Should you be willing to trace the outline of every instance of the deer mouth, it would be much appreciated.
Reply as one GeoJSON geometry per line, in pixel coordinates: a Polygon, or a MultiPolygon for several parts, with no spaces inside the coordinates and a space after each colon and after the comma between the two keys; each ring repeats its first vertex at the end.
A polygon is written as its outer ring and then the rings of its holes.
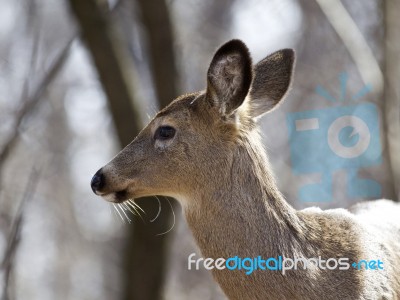
{"type": "Polygon", "coordinates": [[[122,201],[128,200],[129,196],[128,198],[128,194],[126,188],[125,190],[119,191],[114,193],[115,197],[119,202],[124,202],[122,201]]]}
{"type": "Polygon", "coordinates": [[[117,203],[121,203],[129,199],[131,199],[130,198],[126,189],[120,191],[108,193],[100,194],[101,197],[108,202],[117,203]]]}

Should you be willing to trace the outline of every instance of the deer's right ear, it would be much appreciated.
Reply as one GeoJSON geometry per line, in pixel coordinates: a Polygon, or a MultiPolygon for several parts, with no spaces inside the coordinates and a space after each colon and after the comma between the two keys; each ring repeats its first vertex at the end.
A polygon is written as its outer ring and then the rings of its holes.
{"type": "Polygon", "coordinates": [[[243,102],[249,91],[252,80],[252,64],[250,55],[247,47],[241,40],[231,40],[219,48],[213,58],[208,70],[207,77],[207,87],[206,96],[207,100],[212,106],[217,108],[221,115],[228,116],[234,112],[243,102]]]}
{"type": "Polygon", "coordinates": [[[257,118],[274,108],[285,96],[291,84],[295,58],[295,52],[291,49],[282,49],[268,56],[254,66],[254,78],[251,89],[249,98],[250,106],[250,117],[257,118]]]}

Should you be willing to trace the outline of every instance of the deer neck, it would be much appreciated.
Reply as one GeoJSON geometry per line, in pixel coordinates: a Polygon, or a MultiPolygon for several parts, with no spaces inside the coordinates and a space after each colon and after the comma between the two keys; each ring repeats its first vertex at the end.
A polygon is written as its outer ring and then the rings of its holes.
{"type": "Polygon", "coordinates": [[[185,207],[185,214],[190,228],[202,252],[203,256],[212,258],[238,256],[248,257],[267,256],[275,257],[279,255],[284,255],[288,257],[301,254],[297,246],[302,228],[302,224],[295,211],[283,198],[278,190],[273,177],[269,170],[267,158],[259,139],[249,136],[245,136],[228,162],[230,170],[207,182],[205,186],[197,188],[197,192],[192,195],[191,204],[185,207]]]}

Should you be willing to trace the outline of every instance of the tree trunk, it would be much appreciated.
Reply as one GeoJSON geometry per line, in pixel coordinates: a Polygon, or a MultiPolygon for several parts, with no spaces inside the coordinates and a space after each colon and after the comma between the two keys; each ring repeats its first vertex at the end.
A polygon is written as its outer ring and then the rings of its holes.
{"type": "MultiPolygon", "coordinates": [[[[106,17],[105,13],[96,0],[70,0],[71,8],[80,25],[83,37],[91,54],[109,103],[110,109],[121,145],[127,145],[136,135],[142,127],[138,114],[133,105],[133,93],[127,79],[126,57],[121,42],[117,37],[106,17]]],[[[172,223],[170,210],[164,200],[163,205],[164,209],[155,222],[143,222],[137,217],[133,218],[134,226],[130,227],[129,238],[126,242],[126,250],[122,254],[124,266],[122,299],[138,299],[142,300],[151,299],[160,299],[164,281],[167,246],[170,235],[157,235],[168,230],[172,223]]],[[[168,12],[164,1],[157,2],[156,8],[152,9],[156,2],[148,3],[143,1],[142,11],[144,18],[144,22],[149,34],[149,49],[155,87],[160,106],[166,106],[177,94],[175,85],[177,73],[174,61],[172,42],[172,34],[168,12]]],[[[149,219],[157,215],[158,209],[158,201],[154,198],[144,198],[139,201],[149,219]]]]}
{"type": "MultiPolygon", "coordinates": [[[[135,299],[146,300],[161,299],[166,270],[166,264],[168,252],[168,245],[172,234],[157,236],[157,234],[167,232],[173,222],[171,209],[176,208],[176,201],[170,198],[171,208],[165,200],[164,196],[161,200],[162,212],[155,222],[151,224],[145,224],[138,218],[134,219],[133,237],[128,241],[125,257],[126,265],[132,267],[128,270],[131,282],[127,281],[125,299],[135,299]]],[[[173,37],[170,18],[165,0],[136,0],[141,12],[141,20],[147,34],[147,50],[155,92],[160,108],[166,107],[178,94],[177,87],[178,77],[173,48],[173,37]]],[[[148,199],[139,199],[138,203],[146,212],[150,218],[157,215],[158,208],[157,201],[148,201],[148,199]]]]}
{"type": "Polygon", "coordinates": [[[101,84],[108,99],[109,108],[111,112],[119,141],[123,147],[130,143],[142,127],[138,113],[134,106],[132,86],[129,84],[128,75],[129,70],[126,66],[128,58],[115,32],[106,17],[106,11],[98,4],[96,0],[70,0],[70,6],[80,26],[82,36],[89,50],[98,73],[101,84]]]}
{"type": "Polygon", "coordinates": [[[387,138],[388,142],[388,151],[392,169],[395,192],[396,192],[397,200],[400,201],[400,121],[400,41],[400,36],[398,29],[400,26],[400,21],[399,17],[400,5],[399,1],[395,0],[388,0],[383,2],[384,7],[385,37],[385,65],[384,114],[387,138]]]}

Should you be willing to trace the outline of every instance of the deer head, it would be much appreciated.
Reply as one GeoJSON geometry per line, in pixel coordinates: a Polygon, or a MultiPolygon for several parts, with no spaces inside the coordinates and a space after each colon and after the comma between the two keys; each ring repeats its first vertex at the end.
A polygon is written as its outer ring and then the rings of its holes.
{"type": "Polygon", "coordinates": [[[250,134],[256,130],[256,122],[258,118],[278,105],[290,86],[294,62],[294,51],[290,49],[280,50],[270,55],[254,66],[247,48],[241,40],[231,40],[219,48],[212,60],[207,73],[207,90],[181,96],[157,114],[132,142],[94,175],[91,184],[93,191],[108,201],[118,203],[128,199],[154,195],[162,195],[174,197],[186,205],[190,203],[194,191],[205,189],[229,175],[229,169],[235,149],[241,142],[241,136],[250,134]]]}

